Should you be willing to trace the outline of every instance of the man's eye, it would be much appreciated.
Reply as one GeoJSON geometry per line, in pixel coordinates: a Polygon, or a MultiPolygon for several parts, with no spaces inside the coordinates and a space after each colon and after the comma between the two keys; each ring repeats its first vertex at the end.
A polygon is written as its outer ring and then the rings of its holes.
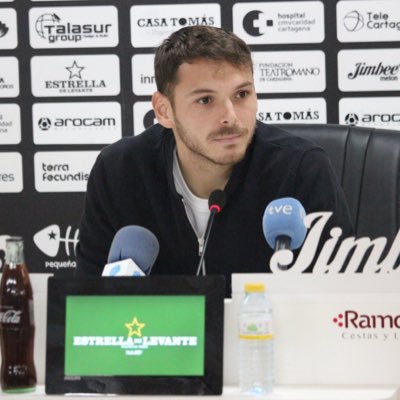
{"type": "Polygon", "coordinates": [[[244,98],[248,96],[249,92],[244,90],[243,91],[239,91],[237,94],[237,98],[244,98]]]}
{"type": "Polygon", "coordinates": [[[206,105],[210,103],[211,102],[211,98],[209,97],[204,97],[199,100],[198,101],[199,104],[206,105]]]}

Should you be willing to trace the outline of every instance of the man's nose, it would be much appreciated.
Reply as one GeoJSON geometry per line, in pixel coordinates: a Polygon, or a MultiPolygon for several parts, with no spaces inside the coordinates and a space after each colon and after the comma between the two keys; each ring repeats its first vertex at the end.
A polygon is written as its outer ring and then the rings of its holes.
{"type": "Polygon", "coordinates": [[[233,104],[230,100],[223,103],[221,109],[221,114],[220,121],[221,125],[226,126],[230,126],[235,124],[236,122],[236,116],[235,109],[233,104]]]}

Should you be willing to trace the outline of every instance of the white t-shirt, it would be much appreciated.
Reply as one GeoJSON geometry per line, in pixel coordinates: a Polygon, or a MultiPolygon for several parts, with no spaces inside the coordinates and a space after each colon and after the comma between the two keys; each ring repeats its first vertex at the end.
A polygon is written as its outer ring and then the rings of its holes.
{"type": "Polygon", "coordinates": [[[188,187],[183,177],[179,164],[176,151],[175,149],[173,157],[173,174],[175,186],[178,193],[183,197],[183,201],[187,216],[196,234],[199,239],[204,237],[208,219],[210,214],[208,203],[208,199],[203,199],[194,195],[188,187]]]}

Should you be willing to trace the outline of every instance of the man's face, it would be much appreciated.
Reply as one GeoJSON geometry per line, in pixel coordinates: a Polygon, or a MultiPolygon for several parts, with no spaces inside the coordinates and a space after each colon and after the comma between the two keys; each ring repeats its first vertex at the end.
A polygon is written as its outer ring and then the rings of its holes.
{"type": "Polygon", "coordinates": [[[175,135],[179,160],[184,163],[199,160],[218,165],[230,166],[240,161],[244,156],[245,152],[253,137],[256,121],[257,101],[251,68],[234,66],[228,63],[200,59],[190,64],[186,62],[179,67],[177,83],[173,90],[171,127],[175,135]]]}

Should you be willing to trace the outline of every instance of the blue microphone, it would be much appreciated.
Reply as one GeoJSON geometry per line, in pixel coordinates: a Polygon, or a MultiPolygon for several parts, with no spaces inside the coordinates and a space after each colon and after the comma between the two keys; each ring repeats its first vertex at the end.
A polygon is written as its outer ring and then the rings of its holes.
{"type": "Polygon", "coordinates": [[[155,235],[147,229],[139,226],[132,225],[121,228],[115,235],[110,248],[107,263],[103,271],[102,276],[142,276],[149,275],[153,265],[158,255],[159,249],[159,243],[155,235]]]}
{"type": "Polygon", "coordinates": [[[294,250],[298,248],[303,244],[307,231],[307,229],[304,223],[305,213],[304,207],[302,205],[299,201],[293,198],[288,197],[275,200],[268,204],[263,215],[263,232],[269,246],[276,251],[284,249],[294,250]]]}

